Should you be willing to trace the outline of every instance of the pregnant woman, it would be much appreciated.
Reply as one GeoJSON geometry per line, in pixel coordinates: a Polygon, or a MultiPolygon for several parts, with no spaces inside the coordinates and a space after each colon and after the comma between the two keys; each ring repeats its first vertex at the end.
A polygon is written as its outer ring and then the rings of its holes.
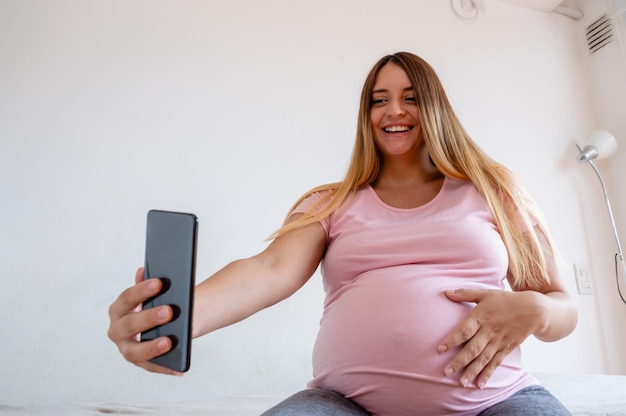
{"type": "MultiPolygon", "coordinates": [[[[265,412],[266,416],[325,415],[568,415],[568,411],[525,370],[520,360],[520,344],[531,335],[546,342],[565,338],[576,326],[577,314],[558,273],[556,251],[536,204],[509,170],[486,155],[470,138],[455,115],[435,71],[423,59],[411,53],[401,52],[381,58],[370,71],[362,91],[355,146],[346,176],[341,182],[321,186],[306,193],[291,209],[284,224],[261,254],[231,263],[196,287],[193,336],[197,337],[239,321],[290,296],[306,282],[320,265],[326,294],[323,314],[313,354],[313,376],[306,389],[265,412]]],[[[152,372],[173,373],[148,361],[172,348],[167,337],[139,344],[137,334],[173,318],[169,306],[137,312],[137,305],[160,291],[160,280],[142,281],[143,271],[139,269],[134,286],[125,290],[111,306],[109,335],[126,359],[152,372]]]]}

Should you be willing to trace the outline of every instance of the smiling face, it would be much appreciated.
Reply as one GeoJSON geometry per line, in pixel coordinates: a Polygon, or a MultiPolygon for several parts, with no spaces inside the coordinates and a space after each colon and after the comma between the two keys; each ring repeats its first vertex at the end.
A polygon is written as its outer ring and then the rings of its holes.
{"type": "Polygon", "coordinates": [[[376,145],[385,159],[396,157],[414,157],[419,155],[419,149],[422,144],[419,111],[417,104],[415,91],[405,71],[397,65],[391,62],[383,66],[377,75],[372,94],[371,101],[370,120],[376,145]]]}

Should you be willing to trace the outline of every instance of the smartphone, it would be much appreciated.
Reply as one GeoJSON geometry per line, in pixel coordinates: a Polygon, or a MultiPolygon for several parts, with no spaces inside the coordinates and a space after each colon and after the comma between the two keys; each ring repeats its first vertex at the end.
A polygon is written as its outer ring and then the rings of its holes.
{"type": "Polygon", "coordinates": [[[193,307],[198,220],[194,214],[159,210],[150,210],[147,215],[146,246],[145,257],[144,280],[152,278],[160,278],[163,283],[163,287],[160,293],[144,302],[143,310],[163,305],[170,305],[175,313],[171,321],[141,334],[141,341],[151,340],[163,336],[168,336],[172,341],[173,348],[166,353],[151,360],[152,362],[179,372],[185,372],[190,368],[191,352],[191,338],[193,307]]]}

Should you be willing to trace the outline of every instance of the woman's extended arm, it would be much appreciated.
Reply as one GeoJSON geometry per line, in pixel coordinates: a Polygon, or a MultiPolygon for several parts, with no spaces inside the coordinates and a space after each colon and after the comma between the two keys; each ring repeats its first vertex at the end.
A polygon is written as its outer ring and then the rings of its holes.
{"type": "MultiPolygon", "coordinates": [[[[323,255],[325,247],[325,232],[318,222],[280,236],[272,241],[264,251],[252,257],[234,261],[198,285],[195,290],[193,321],[193,336],[197,337],[217,329],[237,322],[288,297],[300,288],[315,271],[323,255]]],[[[136,284],[123,292],[109,307],[110,322],[108,336],[118,347],[125,359],[149,371],[170,374],[181,374],[151,363],[149,360],[170,350],[173,346],[167,336],[144,342],[139,341],[139,333],[172,320],[172,307],[164,306],[141,311],[141,303],[160,292],[161,286],[160,279],[143,280],[143,269],[138,269],[135,279],[136,284]]]]}
{"type": "Polygon", "coordinates": [[[254,256],[231,263],[196,287],[193,323],[193,336],[197,337],[239,321],[290,296],[306,283],[319,265],[325,249],[325,233],[320,223],[314,223],[301,229],[295,230],[277,238],[262,252],[254,256]]]}

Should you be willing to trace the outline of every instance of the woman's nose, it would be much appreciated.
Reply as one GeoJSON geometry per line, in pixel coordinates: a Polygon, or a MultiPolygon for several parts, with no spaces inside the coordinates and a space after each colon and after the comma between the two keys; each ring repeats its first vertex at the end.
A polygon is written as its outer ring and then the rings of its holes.
{"type": "Polygon", "coordinates": [[[391,103],[390,109],[390,113],[395,116],[402,116],[406,114],[406,110],[404,104],[401,100],[392,100],[391,103]]]}

